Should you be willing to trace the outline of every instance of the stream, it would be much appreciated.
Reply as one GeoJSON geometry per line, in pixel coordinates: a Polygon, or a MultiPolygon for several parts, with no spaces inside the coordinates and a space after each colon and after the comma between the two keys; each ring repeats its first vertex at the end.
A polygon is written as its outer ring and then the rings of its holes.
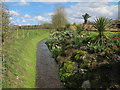
{"type": "Polygon", "coordinates": [[[54,58],[52,58],[52,55],[49,50],[46,44],[45,43],[46,40],[44,40],[40,42],[37,47],[36,58],[37,56],[36,71],[36,88],[64,88],[63,84],[60,80],[59,71],[59,67],[58,69],[57,64],[54,58]]]}

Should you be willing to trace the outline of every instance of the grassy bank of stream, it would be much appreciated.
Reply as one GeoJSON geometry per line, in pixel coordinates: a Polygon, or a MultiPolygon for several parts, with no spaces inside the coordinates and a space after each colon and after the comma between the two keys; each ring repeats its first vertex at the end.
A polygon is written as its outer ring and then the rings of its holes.
{"type": "MultiPolygon", "coordinates": [[[[34,32],[31,36],[25,38],[21,38],[17,39],[10,44],[11,45],[5,45],[7,46],[2,49],[5,49],[7,53],[6,53],[3,63],[3,72],[2,77],[3,75],[2,80],[3,78],[2,83],[3,81],[2,86],[4,88],[35,88],[36,69],[36,58],[37,44],[41,41],[47,38],[50,34],[48,31],[43,31],[39,30],[41,31],[34,31],[38,33],[35,34],[34,32]]],[[[22,31],[19,32],[22,33],[22,31]]],[[[32,32],[31,30],[30,32],[32,32]]]]}

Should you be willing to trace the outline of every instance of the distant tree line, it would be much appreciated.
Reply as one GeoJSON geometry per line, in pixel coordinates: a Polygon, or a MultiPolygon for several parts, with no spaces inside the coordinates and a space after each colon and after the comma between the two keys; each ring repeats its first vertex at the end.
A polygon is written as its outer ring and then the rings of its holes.
{"type": "Polygon", "coordinates": [[[10,26],[12,30],[16,30],[17,28],[20,29],[30,30],[35,29],[33,30],[38,29],[52,29],[53,27],[51,23],[44,23],[46,24],[36,25],[24,25],[18,26],[20,25],[14,25],[10,26]]]}

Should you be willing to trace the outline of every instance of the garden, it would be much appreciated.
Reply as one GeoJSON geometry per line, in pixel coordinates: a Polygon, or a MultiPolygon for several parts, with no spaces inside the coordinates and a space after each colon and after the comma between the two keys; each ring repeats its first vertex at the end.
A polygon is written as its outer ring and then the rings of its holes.
{"type": "MultiPolygon", "coordinates": [[[[7,5],[2,4],[2,15],[0,20],[2,23],[1,45],[2,47],[1,55],[2,67],[2,82],[0,85],[4,88],[40,88],[44,87],[47,88],[51,88],[55,87],[60,88],[59,85],[62,82],[61,88],[65,87],[66,89],[73,88],[79,88],[77,89],[86,88],[104,88],[109,89],[116,88],[120,88],[120,66],[119,68],[120,62],[120,27],[117,27],[118,23],[120,24],[118,19],[112,18],[112,19],[104,17],[98,17],[94,21],[90,20],[88,23],[88,18],[93,17],[86,13],[82,16],[80,20],[84,20],[84,22],[77,22],[79,17],[72,18],[67,16],[71,15],[69,14],[67,15],[65,7],[59,4],[55,6],[54,12],[49,12],[50,16],[49,14],[48,18],[46,13],[44,17],[36,15],[39,13],[41,14],[42,6],[38,11],[38,7],[33,9],[37,14],[33,17],[31,17],[33,14],[32,12],[30,16],[26,13],[21,13],[20,17],[17,12],[15,13],[12,8],[10,13],[7,5]],[[77,20],[71,22],[70,19],[75,19],[77,20]],[[51,16],[51,22],[48,21],[51,16]],[[11,22],[17,21],[16,24],[11,22]],[[39,43],[45,40],[45,42],[39,43]],[[20,22],[19,25],[17,22],[20,22]],[[12,11],[12,15],[10,14],[12,11]],[[59,78],[60,75],[60,80],[59,78]]],[[[30,5],[35,5],[30,7],[34,8],[36,5],[37,7],[36,3],[27,3],[30,5]]],[[[25,8],[18,8],[18,11],[24,11],[24,9],[25,8]]],[[[48,10],[53,11],[53,8],[48,7],[48,10]]],[[[83,14],[81,10],[79,13],[83,14]]],[[[24,1],[23,4],[27,4],[24,1]]],[[[25,10],[26,11],[30,12],[29,10],[25,10]]],[[[14,4],[12,7],[16,6],[14,4]]],[[[75,8],[71,10],[76,10],[75,8]]],[[[47,11],[46,5],[45,8],[47,11]]],[[[76,14],[77,16],[77,11],[76,14]]]]}
{"type": "Polygon", "coordinates": [[[84,29],[80,26],[76,25],[76,30],[71,29],[69,24],[63,27],[60,27],[56,29],[57,31],[52,34],[46,42],[46,44],[53,55],[53,59],[54,57],[59,67],[59,73],[61,80],[66,88],[92,88],[120,88],[120,77],[119,79],[120,71],[120,66],[119,68],[120,62],[120,33],[118,32],[113,32],[105,31],[106,26],[107,26],[110,21],[106,18],[104,17],[100,17],[96,19],[94,23],[94,26],[97,30],[97,32],[93,31],[89,31],[83,30],[84,29]]]}

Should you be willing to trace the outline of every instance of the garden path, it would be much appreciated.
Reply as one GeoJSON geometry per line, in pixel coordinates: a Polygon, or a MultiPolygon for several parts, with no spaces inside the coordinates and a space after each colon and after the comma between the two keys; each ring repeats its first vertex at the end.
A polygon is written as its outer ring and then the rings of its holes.
{"type": "Polygon", "coordinates": [[[37,47],[37,51],[36,56],[37,56],[36,71],[36,88],[63,88],[63,85],[61,81],[60,80],[59,73],[58,75],[59,70],[57,66],[57,65],[56,61],[52,58],[52,55],[49,50],[46,44],[45,43],[46,40],[43,40],[45,41],[41,41],[38,45],[37,47]]]}

